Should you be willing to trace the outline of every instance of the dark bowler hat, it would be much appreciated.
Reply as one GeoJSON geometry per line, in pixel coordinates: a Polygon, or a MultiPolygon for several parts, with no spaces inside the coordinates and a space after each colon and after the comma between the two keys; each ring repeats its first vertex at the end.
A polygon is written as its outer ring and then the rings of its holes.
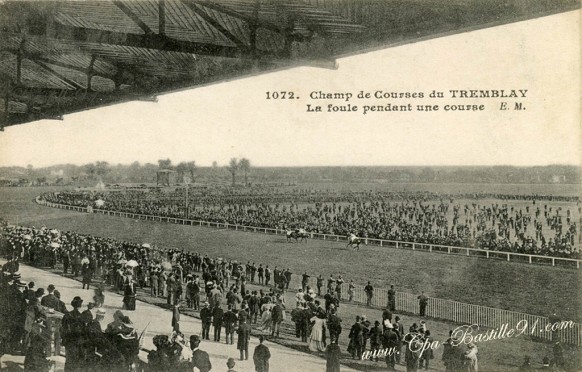
{"type": "Polygon", "coordinates": [[[81,307],[83,302],[83,301],[79,296],[75,296],[73,300],[71,302],[71,306],[76,307],[81,307]]]}
{"type": "Polygon", "coordinates": [[[198,335],[194,335],[190,336],[190,345],[193,346],[198,345],[200,343],[200,339],[198,335]]]}

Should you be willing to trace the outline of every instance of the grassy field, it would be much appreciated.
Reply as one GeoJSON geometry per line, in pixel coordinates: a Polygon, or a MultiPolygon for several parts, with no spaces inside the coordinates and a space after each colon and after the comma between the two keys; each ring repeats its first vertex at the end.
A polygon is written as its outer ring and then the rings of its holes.
{"type": "Polygon", "coordinates": [[[213,256],[229,257],[241,261],[251,261],[282,267],[289,267],[293,273],[309,272],[326,276],[339,274],[360,284],[369,280],[377,287],[385,287],[393,283],[397,290],[412,293],[423,291],[429,296],[541,315],[550,315],[555,308],[563,319],[582,321],[582,314],[578,311],[582,306],[581,288],[582,282],[582,271],[557,267],[550,267],[481,259],[470,257],[453,256],[366,246],[359,253],[346,249],[342,243],[314,240],[302,245],[286,243],[282,237],[142,221],[99,215],[90,215],[38,206],[32,203],[34,196],[40,194],[40,189],[1,189],[0,215],[10,221],[32,226],[46,226],[61,229],[140,242],[149,242],[160,246],[184,248],[213,256]]]}
{"type": "MultiPolygon", "coordinates": [[[[360,284],[370,280],[376,287],[394,284],[398,290],[415,293],[423,290],[430,296],[542,315],[547,315],[555,308],[563,320],[582,321],[579,310],[582,304],[580,293],[582,274],[579,270],[494,261],[460,256],[452,256],[366,246],[359,252],[347,251],[343,244],[326,241],[310,241],[306,244],[286,244],[283,237],[133,220],[124,218],[85,214],[38,206],[31,201],[44,189],[0,189],[0,216],[14,223],[38,227],[44,225],[60,229],[141,242],[148,242],[162,246],[183,248],[215,256],[229,257],[244,262],[248,260],[280,267],[289,267],[295,274],[306,270],[311,273],[339,274],[360,284]]],[[[485,343],[479,346],[481,371],[516,370],[524,355],[531,355],[538,364],[542,357],[551,354],[551,345],[532,341],[524,337],[485,343]]],[[[344,330],[340,342],[345,348],[349,328],[355,315],[365,314],[372,320],[380,318],[380,311],[349,305],[342,305],[341,314],[344,320],[344,330]]],[[[430,327],[435,340],[444,341],[448,331],[457,325],[446,322],[430,321],[430,327]]],[[[443,369],[440,359],[442,347],[435,352],[434,368],[443,369]]],[[[402,320],[406,326],[419,321],[416,316],[404,315],[402,320]]],[[[365,370],[380,370],[374,363],[352,365],[365,370]]],[[[297,348],[306,348],[291,338],[286,342],[297,348]]],[[[569,356],[578,352],[574,349],[568,349],[569,356]]],[[[287,303],[292,303],[292,294],[288,294],[287,303]]]]}

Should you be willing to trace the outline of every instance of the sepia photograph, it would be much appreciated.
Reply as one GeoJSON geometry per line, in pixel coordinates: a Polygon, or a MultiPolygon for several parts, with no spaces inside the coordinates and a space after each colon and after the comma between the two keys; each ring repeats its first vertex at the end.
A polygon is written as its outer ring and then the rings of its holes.
{"type": "Polygon", "coordinates": [[[258,372],[311,371],[582,371],[582,159],[581,0],[0,0],[0,371],[254,371],[258,372]]]}

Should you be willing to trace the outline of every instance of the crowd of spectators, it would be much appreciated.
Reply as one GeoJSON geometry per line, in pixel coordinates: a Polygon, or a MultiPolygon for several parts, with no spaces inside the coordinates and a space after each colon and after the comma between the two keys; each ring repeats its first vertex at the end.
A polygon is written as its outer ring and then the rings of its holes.
{"type": "MultiPolygon", "coordinates": [[[[150,351],[148,359],[151,370],[181,370],[195,366],[204,371],[212,369],[207,354],[195,354],[202,339],[210,342],[213,327],[213,342],[220,342],[224,328],[226,344],[234,344],[234,334],[238,335],[236,345],[241,360],[248,359],[248,338],[252,332],[263,337],[253,356],[257,371],[268,371],[269,351],[261,344],[265,337],[279,337],[282,322],[288,318],[295,326],[294,336],[306,344],[311,351],[325,353],[329,371],[339,371],[340,348],[338,340],[342,332],[349,333],[347,351],[354,359],[383,360],[390,371],[399,363],[405,365],[407,370],[428,369],[433,357],[431,350],[419,352],[423,345],[433,341],[422,307],[424,294],[420,296],[422,320],[405,329],[396,313],[395,292],[392,287],[381,320],[373,321],[359,315],[349,329],[343,329],[340,314],[343,287],[347,287],[348,301],[352,300],[353,282],[346,283],[341,277],[324,279],[321,274],[312,279],[306,272],[301,276],[302,288],[296,293],[294,303],[286,303],[284,294],[289,288],[292,274],[289,269],[271,269],[265,264],[246,263],[175,249],[162,249],[143,244],[52,229],[2,225],[1,253],[9,260],[2,268],[1,294],[11,306],[2,306],[2,345],[6,345],[9,352],[26,352],[29,369],[47,370],[47,339],[30,324],[38,324],[37,328],[46,327],[47,315],[54,311],[65,314],[60,338],[67,349],[68,367],[102,370],[125,370],[135,362],[139,347],[139,337],[128,316],[119,311],[114,314],[114,321],[102,330],[103,287],[97,285],[94,300],[81,312],[83,305],[79,297],[72,298],[70,312],[52,285],[47,286],[47,295],[42,288],[35,290],[34,283],[25,284],[19,276],[20,261],[40,267],[62,268],[63,273],[83,278],[83,287],[93,285],[95,281],[110,285],[112,289],[123,289],[133,285],[148,289],[152,297],[164,297],[173,310],[172,337],[160,335],[154,337],[155,350],[150,351]],[[181,303],[198,312],[202,322],[202,337],[194,335],[190,339],[191,353],[180,330],[179,317],[181,303]],[[266,287],[258,291],[248,290],[249,284],[266,287]]],[[[445,342],[442,360],[447,370],[464,370],[477,371],[477,349],[475,345],[464,345],[452,336],[445,342]]],[[[365,292],[374,293],[369,281],[365,292]]],[[[234,360],[230,357],[227,363],[234,365],[234,360]]],[[[123,307],[130,312],[139,309],[123,307]]]]}
{"type": "Polygon", "coordinates": [[[291,229],[302,228],[309,232],[338,235],[356,234],[361,237],[410,242],[481,248],[491,250],[569,258],[580,258],[580,239],[575,213],[580,220],[582,214],[579,197],[540,195],[468,194],[451,195],[432,192],[361,192],[306,190],[291,189],[286,192],[271,189],[242,191],[237,189],[216,191],[198,190],[188,193],[188,204],[184,189],[169,191],[156,189],[149,191],[82,192],[58,192],[42,194],[41,199],[49,202],[131,213],[269,228],[291,229]],[[565,206],[548,203],[557,201],[571,205],[565,206]],[[513,204],[508,200],[518,200],[522,204],[513,204]]]}

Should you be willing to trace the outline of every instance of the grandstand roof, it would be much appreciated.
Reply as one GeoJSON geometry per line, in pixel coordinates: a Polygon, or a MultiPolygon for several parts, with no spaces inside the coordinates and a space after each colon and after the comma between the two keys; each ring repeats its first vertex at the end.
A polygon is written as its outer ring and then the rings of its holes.
{"type": "Polygon", "coordinates": [[[442,34],[515,21],[578,8],[579,0],[308,0],[169,0],[13,1],[0,1],[0,127],[44,119],[59,119],[65,114],[113,103],[138,99],[149,99],[156,94],[284,67],[301,65],[334,66],[334,59],[339,56],[442,34]]]}

